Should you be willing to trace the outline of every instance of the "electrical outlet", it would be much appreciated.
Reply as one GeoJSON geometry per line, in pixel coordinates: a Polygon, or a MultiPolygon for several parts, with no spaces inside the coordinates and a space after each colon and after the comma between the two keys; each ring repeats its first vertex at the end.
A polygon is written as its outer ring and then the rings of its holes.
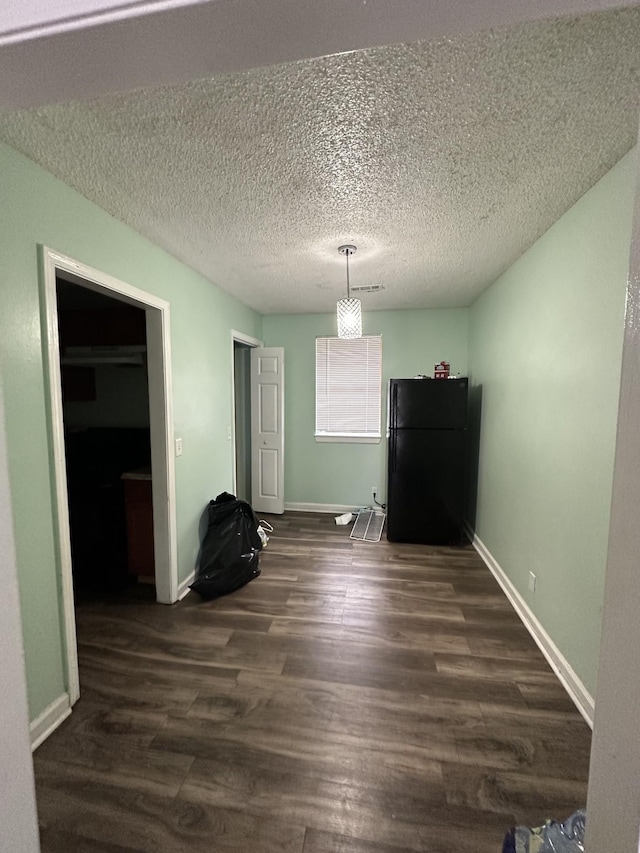
{"type": "Polygon", "coordinates": [[[377,486],[372,486],[371,489],[372,497],[376,497],[378,490],[377,486]]]}
{"type": "Polygon", "coordinates": [[[177,457],[182,455],[183,451],[183,442],[182,438],[176,438],[175,441],[175,453],[177,457]]]}
{"type": "Polygon", "coordinates": [[[536,589],[536,583],[537,579],[536,575],[532,572],[529,572],[529,577],[528,586],[529,590],[533,593],[535,593],[536,589]]]}

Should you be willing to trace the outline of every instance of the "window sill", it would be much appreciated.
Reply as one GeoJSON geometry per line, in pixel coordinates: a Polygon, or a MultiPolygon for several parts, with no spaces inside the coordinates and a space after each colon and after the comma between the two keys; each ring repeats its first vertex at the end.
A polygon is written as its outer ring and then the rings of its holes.
{"type": "Polygon", "coordinates": [[[379,444],[381,441],[381,436],[369,436],[352,434],[348,435],[338,435],[316,434],[315,437],[316,442],[323,443],[351,443],[374,444],[379,444]]]}

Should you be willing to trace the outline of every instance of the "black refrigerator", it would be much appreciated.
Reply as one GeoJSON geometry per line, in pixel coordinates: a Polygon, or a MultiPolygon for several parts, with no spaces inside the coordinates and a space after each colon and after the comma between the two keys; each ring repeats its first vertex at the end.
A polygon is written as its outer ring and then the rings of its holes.
{"type": "Polygon", "coordinates": [[[393,542],[457,545],[465,541],[463,526],[467,500],[467,462],[468,378],[451,379],[391,379],[389,389],[388,481],[387,488],[387,539],[393,542]]]}

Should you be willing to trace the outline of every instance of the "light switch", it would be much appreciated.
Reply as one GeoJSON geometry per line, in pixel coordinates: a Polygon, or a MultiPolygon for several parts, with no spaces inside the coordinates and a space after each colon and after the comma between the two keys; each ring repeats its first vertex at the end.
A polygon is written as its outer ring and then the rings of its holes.
{"type": "Polygon", "coordinates": [[[175,451],[176,457],[181,456],[183,452],[183,442],[182,438],[176,438],[175,441],[175,451]]]}

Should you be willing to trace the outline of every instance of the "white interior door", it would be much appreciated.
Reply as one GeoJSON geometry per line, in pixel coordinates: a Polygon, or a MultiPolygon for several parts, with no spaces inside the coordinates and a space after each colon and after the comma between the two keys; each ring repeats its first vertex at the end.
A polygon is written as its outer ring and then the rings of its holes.
{"type": "Polygon", "coordinates": [[[280,514],[284,512],[284,352],[281,347],[255,348],[251,350],[251,395],[252,425],[251,434],[252,456],[252,504],[255,511],[280,514]]]}

